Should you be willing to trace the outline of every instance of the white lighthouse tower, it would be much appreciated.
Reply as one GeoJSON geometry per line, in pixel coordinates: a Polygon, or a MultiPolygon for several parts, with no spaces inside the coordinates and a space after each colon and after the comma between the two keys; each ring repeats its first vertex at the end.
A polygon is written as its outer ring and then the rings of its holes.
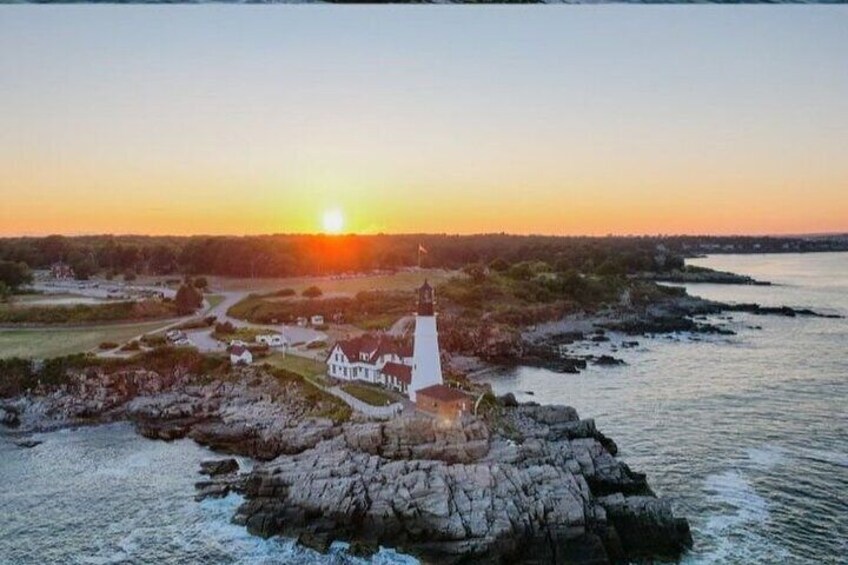
{"type": "Polygon", "coordinates": [[[436,384],[443,384],[435,314],[434,309],[434,296],[433,289],[426,281],[418,290],[418,307],[417,311],[414,337],[413,364],[411,374],[411,384],[409,388],[409,399],[415,403],[417,391],[436,384]]]}

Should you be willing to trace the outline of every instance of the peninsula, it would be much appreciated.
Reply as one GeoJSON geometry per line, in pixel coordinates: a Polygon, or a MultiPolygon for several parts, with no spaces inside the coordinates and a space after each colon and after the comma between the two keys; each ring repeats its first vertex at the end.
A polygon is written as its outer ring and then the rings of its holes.
{"type": "MultiPolygon", "coordinates": [[[[644,474],[633,471],[616,457],[617,445],[569,407],[519,404],[510,396],[498,398],[485,394],[477,415],[468,415],[448,423],[414,411],[386,421],[371,421],[295,374],[266,367],[233,368],[190,351],[160,350],[129,361],[97,364],[88,359],[56,360],[42,370],[58,378],[33,387],[29,392],[0,400],[0,421],[22,436],[33,431],[124,420],[131,420],[145,437],[168,440],[186,436],[221,452],[249,456],[261,461],[250,472],[238,474],[231,465],[211,466],[232,471],[198,483],[199,496],[221,496],[236,490],[246,498],[234,519],[259,536],[282,535],[298,538],[305,545],[324,551],[332,540],[349,541],[352,551],[370,553],[383,544],[428,560],[509,562],[517,557],[545,562],[601,563],[641,557],[678,556],[692,543],[686,520],[675,517],[668,502],[653,495],[644,474]]],[[[7,379],[13,368],[7,365],[2,369],[7,379]]]]}

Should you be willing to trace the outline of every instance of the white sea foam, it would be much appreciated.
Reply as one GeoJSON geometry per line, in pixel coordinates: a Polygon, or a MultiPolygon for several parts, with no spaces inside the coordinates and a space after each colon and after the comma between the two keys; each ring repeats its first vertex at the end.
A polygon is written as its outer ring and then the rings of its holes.
{"type": "Polygon", "coordinates": [[[764,445],[759,447],[746,449],[746,454],[749,461],[759,468],[764,469],[769,469],[786,462],[788,457],[788,453],[786,449],[775,445],[764,445]]]}
{"type": "MultiPolygon", "coordinates": [[[[704,526],[698,529],[697,534],[702,548],[707,547],[706,551],[694,551],[683,560],[685,564],[771,562],[792,558],[792,554],[775,540],[771,539],[761,531],[762,526],[770,517],[768,501],[758,494],[744,474],[738,470],[732,469],[708,476],[705,480],[703,490],[711,506],[720,508],[718,512],[708,517],[704,526]]],[[[781,459],[776,450],[761,449],[753,451],[755,460],[767,465],[777,464],[781,459]]]]}
{"type": "Polygon", "coordinates": [[[706,479],[704,489],[710,499],[720,505],[728,507],[730,512],[712,517],[707,525],[709,529],[719,530],[730,527],[734,527],[747,523],[765,521],[768,517],[768,502],[758,494],[741,473],[735,470],[729,470],[719,474],[711,475],[706,479]]]}

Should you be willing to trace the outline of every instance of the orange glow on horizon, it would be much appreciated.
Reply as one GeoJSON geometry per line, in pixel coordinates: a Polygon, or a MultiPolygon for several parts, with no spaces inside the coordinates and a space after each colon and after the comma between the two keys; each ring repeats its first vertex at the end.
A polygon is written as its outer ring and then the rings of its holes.
{"type": "Polygon", "coordinates": [[[540,11],[491,13],[480,21],[463,10],[435,11],[426,18],[401,10],[334,13],[328,10],[239,11],[238,17],[215,10],[192,14],[160,11],[10,10],[0,20],[0,47],[15,56],[0,57],[2,126],[0,138],[0,236],[63,234],[239,235],[278,233],[498,233],[567,235],[718,234],[788,234],[848,232],[848,159],[844,158],[848,128],[848,40],[843,19],[814,10],[749,14],[676,10],[641,16],[613,7],[560,20],[540,11]]]}

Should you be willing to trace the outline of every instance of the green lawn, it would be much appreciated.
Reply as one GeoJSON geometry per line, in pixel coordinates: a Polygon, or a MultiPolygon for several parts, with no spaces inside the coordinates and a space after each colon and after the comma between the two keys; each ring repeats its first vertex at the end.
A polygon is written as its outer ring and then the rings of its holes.
{"type": "Polygon", "coordinates": [[[101,342],[108,341],[122,343],[138,335],[163,327],[164,321],[136,324],[122,324],[72,328],[36,328],[0,330],[0,358],[15,357],[25,357],[46,358],[88,351],[98,346],[101,342]]]}
{"type": "Polygon", "coordinates": [[[205,298],[208,301],[210,309],[214,308],[220,304],[224,300],[224,296],[220,295],[206,295],[205,298]]]}
{"type": "Polygon", "coordinates": [[[343,390],[356,398],[368,404],[375,406],[383,406],[395,402],[395,398],[378,387],[354,383],[350,383],[340,386],[343,390]]]}
{"type": "Polygon", "coordinates": [[[324,363],[307,358],[294,355],[290,353],[285,355],[276,352],[261,360],[275,367],[287,370],[317,382],[325,385],[324,378],[327,368],[324,363]]]}
{"type": "Polygon", "coordinates": [[[228,343],[233,340],[241,340],[249,344],[255,342],[257,334],[258,335],[280,334],[280,331],[269,328],[240,327],[229,333],[213,332],[212,337],[221,341],[228,343]]]}

